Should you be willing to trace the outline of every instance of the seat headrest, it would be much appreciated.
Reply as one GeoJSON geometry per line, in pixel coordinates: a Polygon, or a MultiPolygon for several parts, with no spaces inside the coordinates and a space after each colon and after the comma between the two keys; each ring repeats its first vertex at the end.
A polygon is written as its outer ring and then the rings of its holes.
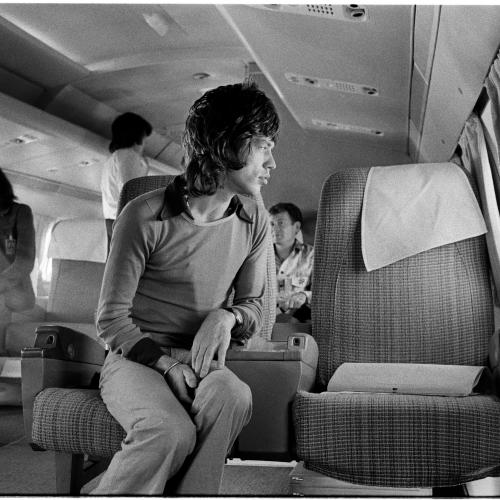
{"type": "Polygon", "coordinates": [[[487,230],[480,208],[470,184],[464,172],[455,163],[428,163],[391,166],[387,167],[373,167],[368,174],[364,194],[361,223],[362,239],[361,243],[364,262],[368,271],[375,270],[426,250],[484,234],[487,230]]]}
{"type": "Polygon", "coordinates": [[[48,257],[58,259],[77,260],[99,262],[105,262],[107,255],[107,237],[104,219],[65,219],[57,222],[54,226],[48,251],[48,257]]]}

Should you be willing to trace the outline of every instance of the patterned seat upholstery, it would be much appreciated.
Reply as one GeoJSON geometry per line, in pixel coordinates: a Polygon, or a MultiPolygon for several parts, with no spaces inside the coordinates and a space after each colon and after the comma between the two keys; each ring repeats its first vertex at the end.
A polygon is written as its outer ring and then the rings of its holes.
{"type": "Polygon", "coordinates": [[[32,434],[33,442],[44,449],[75,454],[85,453],[96,456],[103,457],[111,456],[120,449],[122,440],[125,436],[124,430],[110,414],[101,398],[98,390],[53,388],[49,388],[42,391],[35,400],[33,411],[34,415],[32,434]]]}
{"type": "MultiPolygon", "coordinates": [[[[331,376],[342,362],[382,362],[487,365],[488,343],[494,329],[489,271],[484,237],[473,238],[426,251],[369,273],[365,269],[361,251],[360,216],[368,168],[334,174],[326,180],[321,196],[315,242],[315,267],[313,271],[312,332],[319,346],[317,381],[319,391],[324,391],[331,376]]],[[[433,487],[455,485],[497,473],[500,465],[500,402],[496,396],[447,397],[368,393],[300,392],[294,402],[294,420],[297,438],[297,453],[307,468],[344,481],[375,486],[398,487],[433,487]]]]}
{"type": "MultiPolygon", "coordinates": [[[[33,409],[32,442],[43,449],[76,454],[86,454],[104,457],[111,456],[120,449],[125,432],[109,413],[98,392],[81,389],[49,388],[40,392],[36,398],[33,409]]],[[[276,290],[274,253],[271,238],[268,239],[268,269],[263,308],[263,327],[259,336],[270,340],[275,317],[276,290]]],[[[127,202],[144,193],[165,187],[173,180],[174,176],[160,175],[132,179],[125,184],[122,190],[119,203],[120,212],[127,202]]]]}

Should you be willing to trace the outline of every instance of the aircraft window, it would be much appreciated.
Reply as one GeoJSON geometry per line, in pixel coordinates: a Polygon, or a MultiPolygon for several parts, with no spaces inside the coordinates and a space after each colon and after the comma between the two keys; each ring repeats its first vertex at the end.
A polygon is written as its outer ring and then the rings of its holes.
{"type": "Polygon", "coordinates": [[[495,133],[493,120],[491,100],[490,102],[489,100],[481,114],[481,119],[486,130],[489,135],[489,137],[494,140],[488,141],[488,146],[493,149],[492,153],[498,158],[498,146],[495,140],[495,133]]]}
{"type": "Polygon", "coordinates": [[[40,240],[39,264],[37,286],[37,296],[48,296],[50,283],[52,274],[52,258],[48,258],[48,251],[51,239],[55,221],[51,221],[45,228],[40,240]]]}

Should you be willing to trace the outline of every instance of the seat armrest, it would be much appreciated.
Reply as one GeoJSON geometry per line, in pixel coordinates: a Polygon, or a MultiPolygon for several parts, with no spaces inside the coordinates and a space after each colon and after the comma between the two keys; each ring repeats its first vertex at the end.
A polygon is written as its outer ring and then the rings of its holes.
{"type": "Polygon", "coordinates": [[[491,371],[491,378],[494,392],[498,395],[500,395],[500,330],[497,330],[490,339],[489,344],[489,367],[491,371]]]}
{"type": "Polygon", "coordinates": [[[231,456],[248,459],[289,461],[295,459],[294,433],[290,409],[297,392],[302,390],[309,391],[314,387],[318,354],[318,348],[313,336],[302,332],[303,328],[291,328],[284,330],[280,329],[279,335],[273,335],[272,340],[267,340],[261,337],[252,337],[246,346],[238,347],[234,346],[226,352],[226,366],[251,388],[253,399],[252,421],[241,431],[231,456]]]}
{"type": "Polygon", "coordinates": [[[497,330],[491,337],[489,343],[489,365],[491,370],[493,371],[497,370],[500,366],[500,330],[497,330]]]}
{"type": "Polygon", "coordinates": [[[298,333],[312,334],[312,323],[275,323],[273,327],[271,340],[276,341],[282,341],[287,339],[291,335],[298,333]]]}
{"type": "Polygon", "coordinates": [[[105,357],[105,349],[98,341],[83,333],[67,327],[58,325],[42,325],[37,328],[35,332],[35,341],[33,347],[27,347],[23,349],[24,357],[29,357],[32,351],[36,357],[40,351],[44,358],[72,361],[102,365],[105,357]]]}
{"type": "Polygon", "coordinates": [[[69,387],[90,388],[96,386],[96,381],[105,357],[105,350],[101,344],[87,335],[69,328],[55,325],[45,325],[36,329],[34,346],[24,348],[21,353],[22,397],[25,432],[30,441],[31,436],[33,409],[34,400],[39,392],[48,387],[69,387]]]}

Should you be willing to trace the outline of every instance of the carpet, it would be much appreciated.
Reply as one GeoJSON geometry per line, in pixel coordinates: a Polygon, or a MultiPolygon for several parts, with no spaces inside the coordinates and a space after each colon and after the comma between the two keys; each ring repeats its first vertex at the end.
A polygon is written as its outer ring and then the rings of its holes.
{"type": "Polygon", "coordinates": [[[292,466],[278,466],[244,465],[225,465],[224,472],[220,494],[230,496],[290,496],[289,475],[292,470],[292,466]]]}
{"type": "MultiPolygon", "coordinates": [[[[41,452],[36,452],[31,449],[24,438],[22,408],[0,406],[0,495],[54,495],[56,490],[54,453],[49,451],[41,452]]],[[[231,460],[225,467],[221,490],[221,495],[232,496],[278,496],[289,495],[289,481],[288,476],[293,466],[285,463],[276,463],[249,461],[231,460]]],[[[83,494],[88,493],[97,481],[93,480],[81,490],[83,494]]]]}
{"type": "Polygon", "coordinates": [[[49,495],[55,493],[54,453],[50,452],[33,452],[24,439],[21,439],[0,448],[0,495],[49,495]]]}
{"type": "MultiPolygon", "coordinates": [[[[52,495],[56,493],[55,480],[54,453],[49,451],[43,452],[35,452],[29,447],[23,438],[0,448],[0,495],[52,495]]],[[[289,495],[288,475],[293,468],[287,465],[279,466],[258,465],[256,461],[253,465],[229,464],[225,466],[221,490],[221,495],[230,496],[280,496],[289,495]]],[[[84,495],[93,488],[88,486],[81,489],[84,495]]]]}
{"type": "Polygon", "coordinates": [[[20,439],[24,436],[24,432],[22,411],[21,407],[0,406],[0,446],[7,444],[20,439]]]}

